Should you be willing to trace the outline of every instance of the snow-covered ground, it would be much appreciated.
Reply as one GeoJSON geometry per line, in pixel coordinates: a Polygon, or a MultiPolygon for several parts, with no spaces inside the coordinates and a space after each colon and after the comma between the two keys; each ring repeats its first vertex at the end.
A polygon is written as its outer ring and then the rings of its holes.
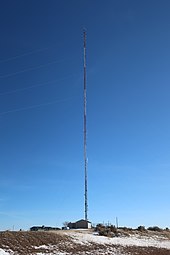
{"type": "MultiPolygon", "coordinates": [[[[67,231],[63,234],[67,235],[72,238],[72,241],[76,244],[91,246],[94,242],[96,244],[107,245],[112,246],[110,245],[128,246],[145,247],[149,247],[164,248],[170,250],[170,240],[167,239],[163,237],[157,236],[148,236],[132,235],[129,237],[116,237],[112,238],[101,236],[96,235],[95,233],[82,231],[67,231]]],[[[112,253],[112,255],[129,255],[129,253],[124,253],[121,249],[121,248],[117,249],[114,247],[109,247],[107,251],[113,252],[112,253]]],[[[96,254],[103,254],[104,255],[106,251],[107,250],[103,251],[100,250],[100,253],[99,252],[99,251],[93,252],[94,255],[96,254]]],[[[52,253],[50,254],[62,255],[66,255],[69,253],[63,253],[55,252],[57,253],[52,253]]],[[[45,255],[45,253],[37,253],[37,255],[45,255]]],[[[91,252],[87,252],[84,254],[91,254],[91,252]]],[[[49,247],[51,251],[52,250],[52,246],[51,248],[49,247]]]]}
{"type": "Polygon", "coordinates": [[[57,252],[53,253],[36,253],[36,255],[68,255],[65,253],[61,253],[59,252],[55,253],[57,252]]]}
{"type": "MultiPolygon", "coordinates": [[[[66,253],[57,252],[55,253],[51,252],[53,253],[36,253],[36,255],[66,255],[66,253]]],[[[15,253],[11,252],[13,251],[7,252],[0,248],[0,255],[11,255],[15,253]]]]}
{"type": "Polygon", "coordinates": [[[13,253],[11,250],[10,253],[5,251],[4,250],[0,248],[0,255],[12,255],[13,253]]]}
{"type": "Polygon", "coordinates": [[[82,244],[87,244],[92,242],[100,244],[118,245],[125,246],[130,246],[153,247],[163,248],[170,249],[170,240],[164,239],[166,238],[152,237],[147,237],[149,236],[142,237],[138,235],[134,235],[129,237],[118,237],[110,238],[102,236],[95,235],[92,233],[84,233],[74,232],[70,235],[71,234],[67,234],[72,237],[74,242],[82,244]]]}

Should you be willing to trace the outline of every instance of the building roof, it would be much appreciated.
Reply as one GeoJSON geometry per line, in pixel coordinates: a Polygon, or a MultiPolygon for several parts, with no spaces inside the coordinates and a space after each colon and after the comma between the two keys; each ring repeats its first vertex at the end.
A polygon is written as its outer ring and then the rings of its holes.
{"type": "Polygon", "coordinates": [[[76,221],[76,223],[81,222],[85,222],[92,223],[90,221],[83,219],[76,221]]]}

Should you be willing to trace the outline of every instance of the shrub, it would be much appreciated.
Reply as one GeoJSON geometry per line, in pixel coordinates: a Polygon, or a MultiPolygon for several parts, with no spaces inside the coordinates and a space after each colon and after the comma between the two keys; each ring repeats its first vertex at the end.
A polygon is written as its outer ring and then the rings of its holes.
{"type": "Polygon", "coordinates": [[[136,229],[138,230],[142,232],[142,231],[146,231],[145,226],[140,226],[136,229]]]}
{"type": "Polygon", "coordinates": [[[153,231],[160,231],[158,232],[164,231],[162,229],[157,226],[152,226],[154,227],[149,227],[148,230],[153,231]]]}
{"type": "Polygon", "coordinates": [[[96,225],[95,231],[96,231],[100,234],[98,235],[112,237],[117,236],[117,228],[114,226],[113,225],[109,226],[105,226],[101,224],[97,224],[99,225],[96,225]]]}
{"type": "Polygon", "coordinates": [[[115,226],[111,225],[110,227],[110,231],[114,233],[117,233],[117,228],[115,226]]]}
{"type": "Polygon", "coordinates": [[[101,230],[105,228],[105,226],[101,224],[97,224],[95,228],[95,231],[99,232],[101,230]]]}

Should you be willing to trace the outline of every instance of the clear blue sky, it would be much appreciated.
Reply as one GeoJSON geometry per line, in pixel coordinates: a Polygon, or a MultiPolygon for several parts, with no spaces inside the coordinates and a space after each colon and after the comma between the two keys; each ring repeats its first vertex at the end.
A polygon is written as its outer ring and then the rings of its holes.
{"type": "Polygon", "coordinates": [[[89,219],[93,222],[111,222],[115,225],[115,218],[118,217],[120,225],[135,227],[139,225],[169,227],[170,205],[169,201],[170,193],[170,29],[170,0],[145,0],[141,1],[131,0],[45,0],[15,1],[1,1],[0,16],[0,29],[1,33],[0,48],[0,229],[27,229],[34,225],[62,226],[63,221],[73,221],[84,217],[84,172],[83,149],[83,27],[87,29],[87,89],[88,169],[88,185],[89,219]]]}

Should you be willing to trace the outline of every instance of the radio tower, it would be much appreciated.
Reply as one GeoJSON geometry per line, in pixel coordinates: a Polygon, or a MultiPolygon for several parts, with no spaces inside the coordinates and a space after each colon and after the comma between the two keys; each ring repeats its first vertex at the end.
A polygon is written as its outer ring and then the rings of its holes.
{"type": "Polygon", "coordinates": [[[86,126],[86,106],[87,102],[86,95],[86,32],[84,29],[83,33],[84,41],[84,166],[85,182],[85,195],[84,193],[85,199],[85,220],[88,220],[87,211],[88,213],[88,209],[87,192],[87,143],[86,126]]]}

